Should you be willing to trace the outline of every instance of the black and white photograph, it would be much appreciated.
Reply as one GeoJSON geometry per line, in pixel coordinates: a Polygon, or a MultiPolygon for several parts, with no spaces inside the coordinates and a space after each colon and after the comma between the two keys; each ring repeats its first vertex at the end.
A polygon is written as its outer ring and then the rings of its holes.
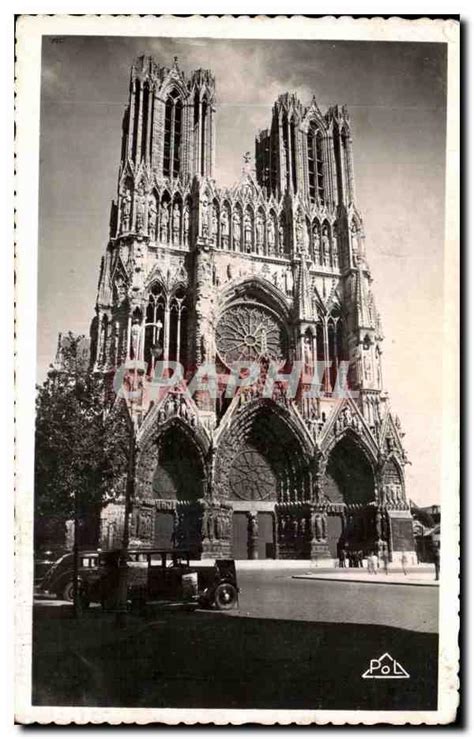
{"type": "Polygon", "coordinates": [[[332,21],[281,19],[142,18],[134,32],[134,18],[62,17],[20,19],[17,50],[19,191],[17,264],[18,350],[30,359],[17,376],[19,418],[17,508],[18,709],[21,722],[215,722],[219,722],[450,723],[456,715],[458,534],[457,301],[456,179],[459,29],[455,21],[332,21]]]}

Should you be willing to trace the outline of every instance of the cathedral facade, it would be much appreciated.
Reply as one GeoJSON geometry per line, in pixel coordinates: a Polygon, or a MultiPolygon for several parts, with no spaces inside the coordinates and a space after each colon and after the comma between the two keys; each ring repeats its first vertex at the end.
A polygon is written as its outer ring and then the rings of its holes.
{"type": "MultiPolygon", "coordinates": [[[[357,208],[352,152],[351,124],[346,107],[334,106],[322,114],[314,97],[307,107],[293,94],[282,94],[274,104],[268,128],[256,135],[254,171],[246,154],[240,180],[232,187],[219,187],[214,179],[216,132],[216,86],[211,71],[199,69],[186,77],[175,60],[170,68],[158,66],[151,57],[139,57],[131,68],[129,102],[124,115],[117,198],[112,206],[109,239],[101,266],[96,311],[91,330],[91,369],[124,384],[116,402],[126,402],[134,422],[135,446],[130,523],[130,538],[135,544],[188,547],[202,557],[335,559],[341,551],[387,552],[392,559],[414,550],[412,521],[406,497],[404,467],[407,462],[399,419],[392,413],[382,377],[382,331],[373,296],[362,218],[357,208]],[[183,366],[182,379],[153,393],[157,366],[183,366]],[[259,368],[252,382],[245,372],[245,366],[259,368]],[[273,384],[268,385],[269,367],[278,368],[273,384]],[[289,392],[292,377],[297,376],[296,392],[289,392]]],[[[121,545],[125,507],[124,480],[118,480],[102,513],[101,544],[106,547],[121,545]]]]}

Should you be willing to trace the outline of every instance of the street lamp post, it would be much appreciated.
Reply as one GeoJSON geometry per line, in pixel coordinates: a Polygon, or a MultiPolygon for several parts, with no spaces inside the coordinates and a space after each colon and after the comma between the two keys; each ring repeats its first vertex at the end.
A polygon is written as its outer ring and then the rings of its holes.
{"type": "MultiPolygon", "coordinates": [[[[135,411],[135,402],[139,402],[136,395],[138,390],[137,369],[137,360],[140,364],[138,357],[134,357],[133,366],[133,384],[129,409],[129,438],[128,461],[125,496],[124,519],[122,542],[119,560],[116,607],[117,611],[117,621],[119,625],[123,625],[125,615],[127,611],[128,589],[128,551],[130,535],[130,521],[135,493],[135,483],[137,448],[137,415],[135,411]]],[[[163,325],[161,321],[144,323],[142,329],[139,355],[143,356],[145,341],[145,332],[147,327],[153,327],[152,361],[152,372],[154,368],[155,359],[159,352],[159,341],[161,329],[163,325]]]]}
{"type": "Polygon", "coordinates": [[[74,508],[73,531],[74,540],[73,543],[73,608],[74,618],[78,618],[80,615],[79,569],[79,495],[76,487],[75,487],[73,496],[74,508]]]}
{"type": "Polygon", "coordinates": [[[136,450],[136,419],[130,416],[130,431],[127,474],[125,495],[124,518],[122,544],[119,559],[117,597],[117,621],[119,625],[123,625],[124,621],[124,617],[127,611],[128,589],[128,550],[130,534],[130,520],[135,490],[136,450]]]}

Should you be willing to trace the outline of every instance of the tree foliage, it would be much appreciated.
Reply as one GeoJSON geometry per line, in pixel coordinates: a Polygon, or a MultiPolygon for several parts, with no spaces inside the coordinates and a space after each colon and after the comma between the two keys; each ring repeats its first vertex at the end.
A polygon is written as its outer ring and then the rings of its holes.
{"type": "Polygon", "coordinates": [[[38,388],[36,405],[35,468],[35,518],[56,517],[65,519],[74,517],[75,499],[80,519],[96,515],[104,503],[114,494],[120,494],[126,474],[131,426],[126,405],[119,402],[111,406],[107,402],[103,375],[89,371],[83,357],[82,345],[84,337],[69,334],[61,348],[61,366],[51,367],[44,385],[38,388]]]}
{"type": "Polygon", "coordinates": [[[57,516],[72,517],[74,513],[74,495],[78,494],[82,511],[87,511],[97,506],[101,499],[104,460],[103,447],[104,413],[102,380],[87,372],[75,358],[81,338],[70,335],[67,347],[63,350],[64,360],[59,368],[51,367],[44,385],[38,388],[36,406],[35,461],[35,512],[37,516],[57,516]]]}

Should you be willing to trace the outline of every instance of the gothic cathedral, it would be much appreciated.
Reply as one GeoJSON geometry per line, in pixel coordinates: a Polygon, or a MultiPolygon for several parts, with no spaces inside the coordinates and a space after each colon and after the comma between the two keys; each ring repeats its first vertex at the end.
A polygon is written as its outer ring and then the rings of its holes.
{"type": "MultiPolygon", "coordinates": [[[[335,559],[341,551],[386,552],[393,561],[415,548],[404,477],[405,455],[399,418],[392,413],[382,377],[382,331],[372,291],[362,218],[357,208],[353,166],[351,124],[346,108],[336,105],[322,114],[314,97],[307,107],[293,94],[283,93],[273,106],[269,128],[256,135],[254,171],[246,154],[240,181],[226,189],[214,182],[216,90],[212,71],[200,69],[186,77],[175,59],[171,68],[159,67],[152,58],[142,56],[132,65],[128,106],[124,115],[117,198],[112,206],[109,241],[102,261],[95,316],[91,330],[91,369],[114,379],[124,370],[133,390],[127,401],[136,427],[136,457],[130,521],[131,542],[156,547],[184,546],[201,557],[335,559]],[[151,394],[157,364],[169,362],[184,367],[182,380],[151,394]],[[241,383],[229,393],[234,366],[242,362],[258,366],[261,372],[252,384],[241,383]],[[187,389],[203,368],[218,377],[213,387],[201,383],[192,395],[187,389]],[[269,364],[280,370],[270,394],[264,391],[269,364]],[[287,389],[293,366],[302,367],[295,394],[287,389]],[[317,393],[308,392],[318,377],[317,393]]],[[[125,511],[123,481],[118,480],[101,517],[101,546],[120,546],[125,511]]]]}

